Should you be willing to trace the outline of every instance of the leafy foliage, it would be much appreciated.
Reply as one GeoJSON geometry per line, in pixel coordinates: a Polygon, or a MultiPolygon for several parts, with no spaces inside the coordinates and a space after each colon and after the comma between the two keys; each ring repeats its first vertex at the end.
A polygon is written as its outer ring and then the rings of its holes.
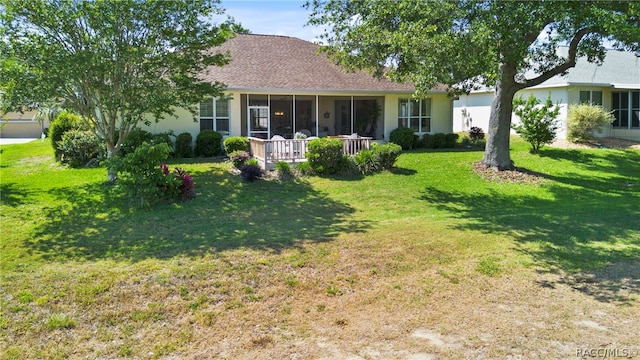
{"type": "Polygon", "coordinates": [[[491,111],[487,142],[483,162],[486,166],[502,169],[514,168],[509,153],[512,101],[517,91],[537,85],[574,67],[578,58],[584,57],[590,62],[600,63],[606,55],[604,41],[609,39],[617,50],[640,51],[640,3],[629,1],[514,1],[486,0],[417,1],[413,0],[330,1],[312,0],[305,5],[310,11],[309,24],[324,27],[326,31],[320,37],[324,44],[322,48],[335,62],[349,70],[367,70],[379,77],[387,77],[400,82],[410,81],[415,84],[418,95],[427,93],[436,86],[446,86],[450,93],[462,93],[473,89],[478,83],[495,88],[496,99],[491,111]]]}
{"type": "Polygon", "coordinates": [[[223,136],[219,133],[212,130],[207,129],[202,131],[197,135],[196,140],[195,152],[196,156],[209,157],[215,156],[219,154],[222,149],[222,140],[223,136]]]}
{"type": "Polygon", "coordinates": [[[85,166],[98,157],[100,152],[100,143],[98,138],[92,131],[82,130],[71,130],[64,133],[61,141],[58,142],[58,149],[62,154],[62,161],[68,164],[72,167],[80,167],[85,166]]]}
{"type": "Polygon", "coordinates": [[[367,175],[372,174],[378,171],[379,167],[379,163],[376,158],[373,151],[365,149],[356,154],[353,159],[360,173],[367,175]]]}
{"type": "Polygon", "coordinates": [[[402,148],[398,145],[393,143],[381,144],[374,143],[371,148],[376,160],[378,169],[383,170],[388,170],[392,169],[397,159],[402,152],[402,148]]]}
{"type": "Polygon", "coordinates": [[[108,165],[115,169],[121,174],[120,183],[132,197],[139,200],[140,207],[148,206],[153,203],[159,200],[176,196],[179,188],[183,181],[177,177],[167,175],[171,174],[166,166],[162,166],[162,162],[167,159],[171,150],[168,145],[164,144],[150,145],[147,143],[143,143],[132,152],[123,157],[108,159],[108,165]]]}
{"type": "Polygon", "coordinates": [[[83,129],[85,127],[80,116],[74,114],[69,112],[61,112],[50,125],[49,132],[49,136],[51,139],[51,143],[53,147],[56,160],[60,160],[61,158],[62,152],[59,148],[59,143],[62,139],[63,136],[67,131],[83,129]]]}
{"type": "Polygon", "coordinates": [[[254,164],[248,164],[244,166],[243,166],[241,170],[241,175],[242,179],[248,182],[252,182],[262,177],[263,176],[263,172],[262,168],[258,165],[254,164]]]}
{"type": "Polygon", "coordinates": [[[456,145],[458,137],[458,134],[450,133],[451,134],[439,133],[434,134],[424,134],[423,139],[424,147],[434,149],[454,148],[456,145]]]}
{"type": "MultiPolygon", "coordinates": [[[[195,188],[193,178],[184,170],[180,168],[175,168],[175,172],[180,179],[180,183],[178,187],[179,192],[181,200],[186,200],[191,199],[195,197],[195,188]]],[[[166,172],[164,176],[167,176],[166,172]]]]}
{"type": "Polygon", "coordinates": [[[485,134],[482,128],[475,126],[474,126],[470,128],[468,132],[471,143],[475,144],[479,143],[477,142],[485,138],[485,134]]]}
{"type": "Polygon", "coordinates": [[[193,157],[193,138],[191,134],[187,132],[185,132],[178,135],[176,139],[176,146],[175,153],[177,157],[184,158],[189,158],[193,157]]]}
{"type": "Polygon", "coordinates": [[[586,142],[594,140],[594,131],[602,132],[602,127],[611,123],[615,120],[612,113],[608,112],[601,106],[590,104],[571,105],[568,110],[567,121],[567,139],[572,142],[586,142]]]}
{"type": "Polygon", "coordinates": [[[164,132],[155,134],[154,133],[151,142],[154,144],[166,143],[172,150],[172,151],[169,156],[172,156],[176,154],[173,150],[174,146],[174,142],[172,138],[172,137],[176,137],[175,136],[173,131],[164,132]]]}
{"type": "Polygon", "coordinates": [[[543,105],[532,93],[526,101],[520,96],[516,97],[513,102],[515,114],[520,118],[520,123],[513,124],[512,127],[524,140],[530,143],[532,152],[536,154],[544,144],[549,144],[555,139],[558,128],[556,120],[560,110],[559,105],[554,105],[551,99],[550,93],[543,105]]]}
{"type": "Polygon", "coordinates": [[[414,133],[413,129],[405,127],[400,127],[391,131],[389,141],[393,143],[397,144],[401,146],[403,150],[412,149],[414,144],[414,133]]]}
{"type": "Polygon", "coordinates": [[[121,145],[119,152],[120,156],[124,156],[128,154],[133,152],[138,146],[145,142],[151,143],[153,140],[153,135],[148,131],[138,128],[132,129],[127,138],[121,145]]]}
{"type": "Polygon", "coordinates": [[[226,138],[223,142],[223,146],[226,154],[231,154],[236,151],[245,151],[245,152],[249,150],[249,141],[246,137],[240,136],[233,136],[226,138]]]}
{"type": "MultiPolygon", "coordinates": [[[[225,42],[234,32],[230,21],[217,25],[211,21],[201,20],[223,12],[216,0],[134,1],[92,1],[2,0],[0,23],[2,63],[0,67],[0,88],[4,110],[13,109],[54,98],[64,100],[64,106],[73,110],[91,124],[98,137],[106,142],[107,156],[115,156],[133,128],[140,122],[147,124],[175,114],[176,108],[186,108],[196,117],[198,112],[197,105],[204,96],[219,96],[224,88],[220,83],[202,80],[200,73],[209,66],[222,66],[228,63],[228,54],[206,51],[225,42]]],[[[115,179],[110,171],[110,180],[115,179]]]]}
{"type": "Polygon", "coordinates": [[[282,181],[286,181],[294,177],[290,164],[286,162],[281,161],[277,163],[276,164],[276,168],[278,179],[282,181]]]}
{"type": "Polygon", "coordinates": [[[322,175],[329,175],[337,173],[341,169],[343,158],[343,145],[341,141],[337,139],[325,138],[319,138],[308,141],[308,151],[306,155],[309,165],[315,173],[322,175]]]}
{"type": "Polygon", "coordinates": [[[247,164],[248,160],[252,157],[251,156],[248,152],[240,150],[238,150],[233,152],[229,155],[230,159],[233,164],[235,168],[240,169],[247,164]]]}

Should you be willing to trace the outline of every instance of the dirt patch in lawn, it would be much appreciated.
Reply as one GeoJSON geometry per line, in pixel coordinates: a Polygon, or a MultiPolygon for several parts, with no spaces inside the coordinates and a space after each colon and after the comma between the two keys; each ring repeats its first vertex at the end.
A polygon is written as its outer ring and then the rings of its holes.
{"type": "Polygon", "coordinates": [[[530,171],[526,169],[517,167],[512,170],[505,170],[499,171],[490,167],[488,167],[480,162],[475,162],[473,166],[474,171],[484,179],[494,182],[509,182],[520,183],[537,184],[544,181],[544,177],[540,174],[530,171]]]}

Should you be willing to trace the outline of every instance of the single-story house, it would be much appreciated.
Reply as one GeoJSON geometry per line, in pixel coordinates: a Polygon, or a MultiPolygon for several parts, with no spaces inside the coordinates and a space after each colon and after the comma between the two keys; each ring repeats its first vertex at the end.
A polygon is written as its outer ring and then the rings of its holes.
{"type": "Polygon", "coordinates": [[[44,128],[49,126],[48,125],[45,120],[42,124],[34,119],[36,112],[34,111],[26,111],[22,113],[18,112],[9,112],[0,118],[0,125],[2,128],[0,131],[0,137],[5,138],[40,138],[44,128]]]}
{"type": "Polygon", "coordinates": [[[146,129],[154,133],[173,130],[176,135],[187,131],[195,138],[201,130],[212,129],[226,136],[246,136],[270,140],[275,134],[290,140],[297,131],[318,137],[355,134],[381,141],[388,140],[391,131],[401,125],[413,128],[418,133],[452,133],[453,100],[448,97],[444,88],[436,88],[424,99],[413,99],[414,88],[412,84],[399,84],[386,79],[377,79],[365,72],[346,72],[318,51],[319,45],[293,37],[269,35],[240,34],[212,51],[224,52],[229,51],[232,60],[228,65],[221,67],[210,67],[204,75],[205,79],[222,82],[227,85],[224,97],[209,99],[201,103],[198,121],[194,123],[192,115],[185,110],[178,111],[178,119],[168,118],[146,129]]]}
{"type": "MultiPolygon", "coordinates": [[[[553,102],[560,104],[560,128],[556,137],[562,139],[566,138],[568,106],[588,102],[600,105],[612,112],[616,120],[601,133],[594,134],[600,137],[613,137],[640,141],[640,54],[613,50],[608,50],[603,64],[599,66],[589,62],[584,58],[579,58],[576,65],[564,76],[558,75],[537,86],[522,90],[516,94],[527,98],[532,94],[543,102],[550,94],[553,102]]],[[[493,89],[481,89],[459,97],[454,103],[453,128],[455,132],[467,131],[473,125],[487,131],[491,106],[494,96],[493,89]]],[[[560,52],[566,56],[567,48],[561,48],[560,52]]],[[[517,121],[515,114],[513,120],[517,121]]]]}

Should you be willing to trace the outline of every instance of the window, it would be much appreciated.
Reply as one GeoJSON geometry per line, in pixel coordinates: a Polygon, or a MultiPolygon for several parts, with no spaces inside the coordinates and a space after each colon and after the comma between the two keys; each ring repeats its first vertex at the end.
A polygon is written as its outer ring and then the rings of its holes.
{"type": "Polygon", "coordinates": [[[612,109],[615,119],[612,125],[615,128],[629,129],[636,128],[640,128],[640,91],[631,91],[627,92],[612,92],[612,109]]]}
{"type": "Polygon", "coordinates": [[[602,105],[602,91],[580,91],[580,102],[581,104],[586,103],[590,103],[596,105],[602,105]]]}
{"type": "Polygon", "coordinates": [[[200,130],[210,129],[218,132],[224,135],[229,135],[229,124],[230,120],[229,111],[229,100],[226,98],[208,98],[208,99],[200,103],[200,130]]]}
{"type": "Polygon", "coordinates": [[[430,127],[431,117],[431,99],[399,99],[399,108],[398,127],[407,127],[412,129],[418,133],[426,133],[431,131],[430,127]]]}

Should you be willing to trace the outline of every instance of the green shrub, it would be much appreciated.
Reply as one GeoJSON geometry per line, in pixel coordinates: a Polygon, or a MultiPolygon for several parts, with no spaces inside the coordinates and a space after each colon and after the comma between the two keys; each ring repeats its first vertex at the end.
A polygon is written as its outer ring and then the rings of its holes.
{"type": "Polygon", "coordinates": [[[401,153],[402,149],[399,145],[392,143],[388,143],[382,145],[374,143],[371,149],[375,157],[377,164],[379,170],[388,170],[392,169],[397,159],[401,153]]]}
{"type": "Polygon", "coordinates": [[[425,138],[418,135],[414,135],[413,149],[422,149],[426,147],[425,144],[424,139],[425,138]]]}
{"type": "Polygon", "coordinates": [[[459,135],[454,133],[449,133],[445,135],[445,144],[444,148],[455,148],[459,137],[459,135]]]}
{"type": "Polygon", "coordinates": [[[226,154],[230,154],[236,151],[242,151],[249,152],[249,141],[246,137],[238,136],[233,136],[225,139],[223,143],[224,149],[226,154]]]}
{"type": "Polygon", "coordinates": [[[240,169],[247,164],[248,160],[250,160],[251,156],[248,152],[240,150],[238,150],[233,152],[229,155],[230,159],[233,164],[235,168],[240,169]]]}
{"type": "Polygon", "coordinates": [[[62,161],[73,167],[80,167],[88,165],[93,160],[97,158],[99,154],[101,144],[98,138],[92,131],[86,130],[71,130],[64,133],[61,140],[58,143],[58,149],[62,155],[62,161]]]}
{"type": "Polygon", "coordinates": [[[222,149],[222,142],[223,136],[219,133],[209,129],[201,131],[197,136],[196,141],[195,152],[196,156],[205,157],[210,157],[218,155],[222,149]]]}
{"type": "Polygon", "coordinates": [[[122,143],[118,154],[121,156],[125,156],[128,154],[133,152],[140,145],[145,142],[151,143],[153,139],[153,135],[148,131],[138,128],[133,128],[130,132],[124,142],[122,143]]]}
{"type": "Polygon", "coordinates": [[[343,142],[337,139],[325,138],[319,138],[309,141],[306,156],[310,165],[314,172],[320,175],[328,175],[337,173],[342,165],[343,159],[343,142]]]}
{"type": "Polygon", "coordinates": [[[358,171],[364,175],[368,175],[377,172],[379,164],[372,150],[362,150],[356,154],[353,158],[358,171]]]}
{"type": "Polygon", "coordinates": [[[433,149],[436,148],[435,141],[435,136],[431,134],[424,134],[423,137],[423,143],[425,148],[433,149]]]}
{"type": "Polygon", "coordinates": [[[169,131],[167,132],[166,132],[154,134],[152,140],[151,139],[152,144],[157,144],[164,143],[168,145],[171,149],[170,157],[175,155],[174,148],[174,142],[172,139],[175,135],[174,136],[173,131],[169,131]]]}
{"type": "Polygon", "coordinates": [[[526,101],[520,95],[513,100],[514,112],[520,118],[520,122],[512,124],[512,128],[526,141],[530,143],[531,147],[531,152],[537,153],[544,144],[550,143],[555,139],[558,126],[555,122],[561,108],[557,105],[554,106],[550,94],[543,105],[532,93],[526,101]]]}
{"type": "Polygon", "coordinates": [[[308,161],[306,162],[301,162],[296,164],[295,169],[296,173],[303,176],[310,176],[314,175],[314,172],[312,168],[310,163],[308,161]]]}
{"type": "Polygon", "coordinates": [[[438,133],[434,134],[434,147],[432,148],[436,149],[445,148],[447,144],[447,141],[446,134],[442,133],[438,133]]]}
{"type": "Polygon", "coordinates": [[[290,164],[286,162],[281,161],[276,164],[276,168],[278,179],[282,181],[286,181],[292,178],[294,176],[293,175],[290,164]]]}
{"type": "Polygon", "coordinates": [[[171,150],[167,144],[150,145],[145,142],[139,146],[132,152],[123,157],[117,157],[110,160],[109,167],[114,168],[117,172],[122,174],[119,178],[122,185],[132,197],[139,199],[141,208],[161,199],[178,196],[182,182],[180,178],[176,176],[171,176],[167,167],[162,165],[162,161],[166,160],[171,150]]]}
{"type": "Polygon", "coordinates": [[[581,104],[569,106],[567,118],[567,139],[572,142],[586,142],[594,140],[594,131],[601,133],[603,126],[612,123],[615,119],[612,113],[608,112],[601,106],[590,104],[581,104]]]}
{"type": "Polygon", "coordinates": [[[58,147],[61,140],[65,132],[73,130],[87,130],[82,118],[78,115],[66,111],[59,114],[50,125],[49,130],[49,136],[51,139],[51,143],[53,147],[56,160],[60,161],[62,153],[58,147]]]}
{"type": "Polygon", "coordinates": [[[414,144],[414,131],[410,128],[404,127],[400,127],[391,131],[389,141],[393,143],[397,144],[401,146],[403,150],[412,149],[414,144]]]}
{"type": "Polygon", "coordinates": [[[193,146],[192,148],[193,140],[192,136],[189,132],[185,132],[178,135],[176,139],[175,156],[181,158],[189,158],[193,157],[193,146]]]}

